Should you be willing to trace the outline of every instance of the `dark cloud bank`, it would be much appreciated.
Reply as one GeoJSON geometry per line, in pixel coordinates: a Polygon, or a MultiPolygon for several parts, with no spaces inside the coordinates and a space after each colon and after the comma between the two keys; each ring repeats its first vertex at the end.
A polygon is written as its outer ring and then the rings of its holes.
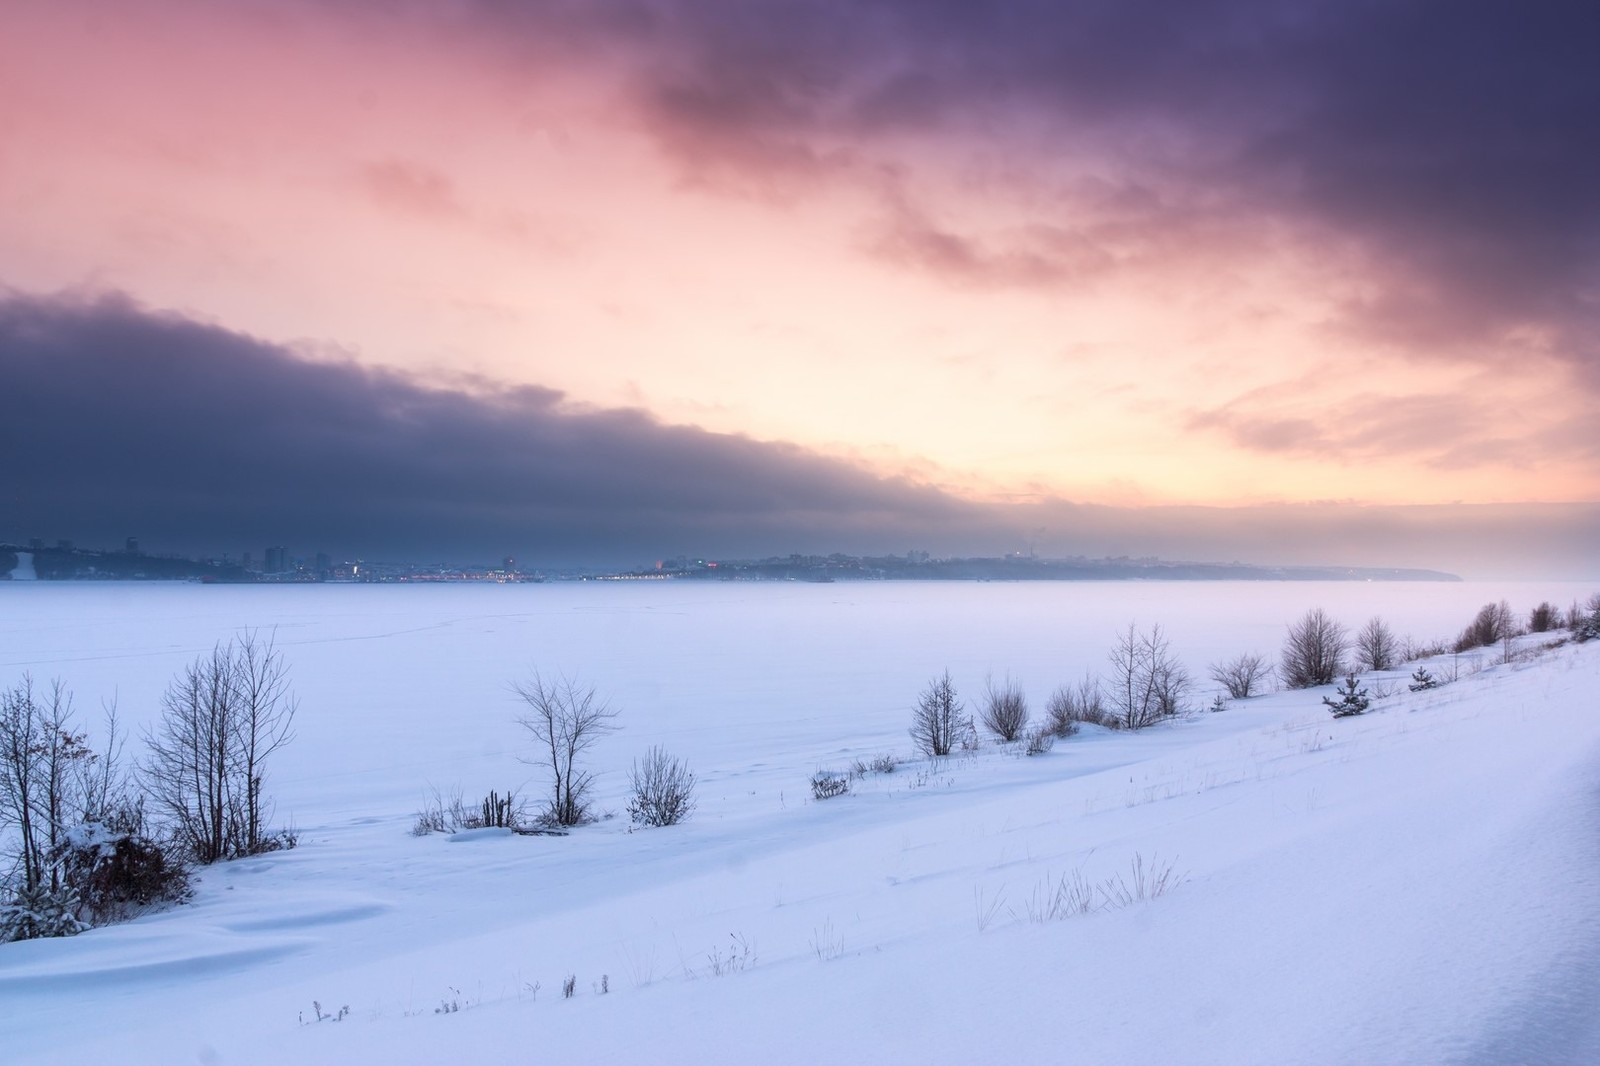
{"type": "Polygon", "coordinates": [[[391,373],[303,359],[282,347],[177,316],[149,312],[120,297],[46,299],[15,295],[0,301],[0,540],[70,537],[87,546],[114,546],[133,534],[151,551],[260,551],[269,544],[374,559],[484,561],[511,553],[537,566],[639,564],[663,555],[757,556],[817,551],[991,554],[1034,548],[1042,554],[1157,555],[1174,559],[1437,567],[1464,572],[1594,576],[1600,506],[1371,508],[1332,506],[1118,509],[1051,502],[1007,506],[975,504],[908,481],[882,478],[800,448],[662,423],[639,411],[585,409],[546,389],[437,388],[391,373]]]}

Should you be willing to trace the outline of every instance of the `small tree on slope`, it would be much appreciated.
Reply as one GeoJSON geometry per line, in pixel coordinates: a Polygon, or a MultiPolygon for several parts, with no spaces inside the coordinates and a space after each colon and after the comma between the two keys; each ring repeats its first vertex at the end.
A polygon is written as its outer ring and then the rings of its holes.
{"type": "Polygon", "coordinates": [[[1358,687],[1358,683],[1354,674],[1348,674],[1345,679],[1344,686],[1336,690],[1337,699],[1324,696],[1323,701],[1329,708],[1334,717],[1346,717],[1362,714],[1371,704],[1366,690],[1358,687]]]}
{"type": "Polygon", "coordinates": [[[958,698],[948,671],[945,671],[921,693],[913,713],[913,721],[910,734],[918,750],[926,755],[936,757],[948,755],[959,742],[972,733],[972,720],[964,714],[964,706],[958,698]]]}

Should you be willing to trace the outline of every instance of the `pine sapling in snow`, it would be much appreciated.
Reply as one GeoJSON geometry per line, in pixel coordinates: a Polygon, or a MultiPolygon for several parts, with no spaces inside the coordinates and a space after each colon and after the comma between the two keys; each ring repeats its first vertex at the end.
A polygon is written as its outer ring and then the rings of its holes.
{"type": "Polygon", "coordinates": [[[1408,685],[1409,691],[1416,692],[1437,688],[1440,682],[1425,668],[1420,668],[1412,674],[1412,682],[1408,685]]]}
{"type": "Polygon", "coordinates": [[[1344,686],[1336,690],[1337,700],[1324,696],[1323,701],[1330,709],[1334,717],[1342,717],[1358,715],[1364,712],[1371,704],[1366,690],[1358,687],[1358,683],[1354,674],[1348,674],[1345,680],[1344,686]]]}

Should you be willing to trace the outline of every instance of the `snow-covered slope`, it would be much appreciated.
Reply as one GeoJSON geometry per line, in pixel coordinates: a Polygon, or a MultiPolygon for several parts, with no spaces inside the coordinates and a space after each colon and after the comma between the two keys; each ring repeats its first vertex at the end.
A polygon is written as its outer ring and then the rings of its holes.
{"type": "MultiPolygon", "coordinates": [[[[702,761],[702,807],[685,826],[630,832],[619,818],[559,839],[482,834],[410,837],[411,809],[319,800],[298,849],[208,869],[193,904],[69,940],[0,945],[0,1057],[9,1062],[251,1063],[794,1062],[1600,1062],[1600,645],[1561,648],[1414,695],[1397,673],[1367,716],[1333,721],[1315,692],[1280,693],[1132,736],[1090,730],[1033,759],[998,747],[861,781],[852,795],[814,803],[804,783],[818,764],[813,730],[774,720],[769,747],[702,761]],[[1039,920],[1062,881],[1093,889],[1092,912],[1039,920]],[[1152,900],[1105,906],[1139,871],[1171,873],[1168,890],[1152,900]]],[[[421,784],[428,750],[403,763],[342,778],[336,751],[326,752],[320,797],[394,793],[421,784]]],[[[837,764],[890,739],[852,736],[818,689],[818,718],[838,737],[837,764]]],[[[367,728],[383,728],[378,708],[365,709],[367,728]]]]}

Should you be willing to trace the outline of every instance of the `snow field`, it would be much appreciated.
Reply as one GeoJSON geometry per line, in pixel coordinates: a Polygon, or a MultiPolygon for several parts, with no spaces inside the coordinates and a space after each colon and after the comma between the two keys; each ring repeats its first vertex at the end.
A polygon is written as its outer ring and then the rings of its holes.
{"type": "MultiPolygon", "coordinates": [[[[1600,654],[1572,646],[1414,695],[1392,674],[1393,694],[1362,717],[1333,722],[1314,692],[1281,693],[1132,736],[1089,730],[1035,759],[993,748],[862,780],[851,795],[816,804],[805,784],[812,770],[880,751],[908,752],[904,731],[914,692],[946,659],[970,701],[986,670],[1025,679],[1036,716],[1049,687],[1082,671],[1042,664],[1071,657],[1035,628],[1049,597],[1014,589],[1025,623],[1009,629],[983,594],[866,604],[866,626],[811,627],[849,614],[788,595],[744,610],[715,599],[688,602],[679,625],[661,625],[659,601],[614,599],[620,619],[588,631],[552,606],[545,648],[587,641],[605,665],[582,676],[616,684],[623,731],[594,762],[615,768],[653,742],[687,757],[701,777],[701,807],[685,826],[628,833],[619,818],[556,840],[487,833],[417,839],[406,834],[425,782],[456,771],[471,799],[503,781],[519,743],[505,695],[470,679],[517,675],[506,649],[537,626],[456,598],[449,621],[374,630],[379,611],[329,617],[331,600],[275,610],[302,699],[301,733],[270,788],[304,831],[301,848],[207,869],[194,904],[73,939],[0,946],[7,1061],[243,1062],[816,1061],[819,1056],[943,1062],[1578,1062],[1600,1049],[1591,1005],[1600,999],[1600,924],[1593,912],[1600,852],[1600,654]],[[1135,861],[1183,876],[1160,899],[1039,924],[1028,913],[1061,878],[1131,880],[1135,861]],[[309,1024],[314,1000],[346,1020],[309,1024]],[[310,717],[338,695],[339,715],[310,717]]],[[[89,663],[116,664],[125,714],[211,639],[216,602],[189,588],[160,604],[145,600],[11,628],[8,656],[67,679],[84,701],[89,663]]],[[[1303,597],[1272,615],[1277,639],[1248,642],[1220,626],[1197,657],[1173,635],[1192,668],[1240,650],[1276,651],[1283,625],[1331,588],[1286,588],[1303,597]]],[[[1490,594],[1475,590],[1426,636],[1453,633],[1490,594]]],[[[1118,619],[1104,620],[1082,663],[1102,655],[1118,619]]],[[[610,774],[602,805],[620,809],[620,774],[610,774]]],[[[1165,591],[1169,615],[1182,615],[1184,589],[1165,591]]],[[[1384,607],[1334,613],[1354,625],[1384,607]]]]}

